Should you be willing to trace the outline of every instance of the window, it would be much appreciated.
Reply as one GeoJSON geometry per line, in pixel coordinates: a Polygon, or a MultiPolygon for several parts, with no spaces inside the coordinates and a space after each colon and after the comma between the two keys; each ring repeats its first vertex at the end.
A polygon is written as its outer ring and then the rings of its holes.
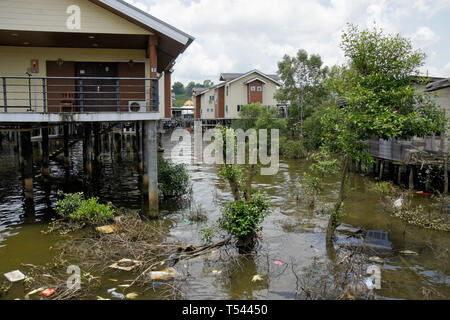
{"type": "Polygon", "coordinates": [[[228,105],[226,105],[226,112],[228,112],[228,105]]]}
{"type": "Polygon", "coordinates": [[[242,105],[237,105],[237,111],[240,112],[242,105]]]}
{"type": "Polygon", "coordinates": [[[229,88],[230,87],[226,86],[226,96],[228,96],[229,88]]]}
{"type": "Polygon", "coordinates": [[[257,89],[257,91],[262,91],[262,86],[258,86],[257,89]]]}
{"type": "Polygon", "coordinates": [[[255,91],[256,90],[255,86],[251,86],[250,90],[251,88],[251,91],[255,91]]]}

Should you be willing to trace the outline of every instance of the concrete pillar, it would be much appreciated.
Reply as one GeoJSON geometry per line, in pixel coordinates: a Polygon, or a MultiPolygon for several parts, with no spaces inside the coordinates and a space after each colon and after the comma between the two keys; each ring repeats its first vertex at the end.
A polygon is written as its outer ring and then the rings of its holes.
{"type": "Polygon", "coordinates": [[[158,160],[157,156],[158,152],[157,135],[157,121],[145,121],[144,125],[146,134],[144,142],[145,148],[144,157],[145,159],[144,164],[144,168],[143,181],[147,181],[148,187],[148,191],[149,209],[150,215],[154,216],[158,216],[158,160]]]}
{"type": "Polygon", "coordinates": [[[33,149],[31,139],[31,131],[22,131],[20,135],[21,137],[21,159],[23,159],[23,175],[24,181],[25,199],[33,199],[33,149]]]}
{"type": "Polygon", "coordinates": [[[143,125],[142,121],[137,121],[136,124],[136,130],[137,146],[138,150],[137,154],[138,160],[138,169],[140,173],[143,173],[143,140],[144,134],[143,125]]]}
{"type": "Polygon", "coordinates": [[[68,124],[64,124],[63,128],[63,132],[64,150],[64,165],[65,167],[69,167],[70,163],[69,154],[69,126],[68,124]]]}
{"type": "Polygon", "coordinates": [[[45,127],[41,129],[42,142],[41,140],[41,150],[42,162],[41,169],[44,180],[44,181],[48,181],[49,179],[50,174],[49,161],[49,131],[48,127],[45,127]]]}
{"type": "Polygon", "coordinates": [[[85,171],[87,175],[87,176],[91,177],[92,175],[92,151],[91,130],[91,125],[90,123],[86,123],[84,129],[83,153],[85,167],[85,171]]]}

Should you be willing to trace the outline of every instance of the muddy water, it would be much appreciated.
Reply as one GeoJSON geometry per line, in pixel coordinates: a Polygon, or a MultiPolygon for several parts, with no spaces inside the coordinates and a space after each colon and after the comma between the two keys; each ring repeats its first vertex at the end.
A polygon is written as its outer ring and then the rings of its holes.
{"type": "MultiPolygon", "coordinates": [[[[309,209],[305,203],[296,201],[299,179],[308,164],[298,161],[282,161],[277,176],[260,176],[255,179],[254,187],[269,194],[274,212],[265,220],[256,253],[250,257],[241,257],[232,250],[208,259],[199,259],[176,265],[176,270],[183,274],[183,281],[179,284],[185,299],[295,299],[296,279],[290,268],[292,263],[298,273],[316,263],[326,263],[328,259],[325,248],[325,232],[327,217],[309,209]],[[252,282],[251,278],[256,274],[264,275],[264,281],[252,282]],[[282,266],[274,265],[275,259],[284,262],[282,266]]],[[[117,205],[140,210],[143,204],[135,155],[126,148],[120,156],[115,155],[107,145],[102,152],[103,165],[91,182],[83,179],[82,150],[81,142],[71,149],[71,169],[64,169],[62,161],[51,161],[52,179],[50,185],[45,186],[39,173],[39,161],[35,165],[36,178],[34,183],[35,197],[33,204],[25,202],[18,162],[9,143],[4,140],[0,156],[0,274],[20,268],[20,263],[44,264],[52,259],[52,251],[48,249],[62,239],[58,236],[41,234],[49,222],[56,217],[51,207],[55,205],[57,189],[67,192],[83,191],[88,194],[97,195],[105,202],[110,201],[117,205]]],[[[351,230],[360,228],[382,230],[389,233],[393,244],[393,251],[385,254],[386,261],[382,269],[382,290],[377,290],[378,298],[397,299],[422,299],[422,288],[432,284],[447,300],[450,295],[450,270],[446,259],[439,255],[442,251],[450,249],[450,234],[409,226],[387,214],[381,197],[372,191],[373,180],[356,174],[351,180],[350,195],[345,204],[345,215],[343,229],[351,230]],[[404,256],[397,252],[404,249],[412,250],[420,254],[416,256],[404,256]]],[[[161,219],[152,223],[167,233],[168,237],[189,243],[200,244],[201,223],[189,224],[185,221],[193,208],[200,210],[207,215],[209,225],[219,218],[221,206],[232,198],[227,184],[219,179],[214,166],[189,164],[188,168],[193,182],[193,199],[190,206],[176,201],[166,202],[161,205],[161,219]]],[[[317,208],[330,206],[336,198],[338,177],[330,177],[326,182],[325,189],[317,201],[317,208]]],[[[106,290],[131,278],[125,273],[110,272],[102,281],[103,286],[95,295],[107,297],[106,290]],[[111,282],[112,277],[120,282],[111,282]]],[[[132,288],[125,292],[138,292],[141,299],[157,299],[165,296],[155,288],[132,288]]],[[[24,291],[20,284],[15,284],[5,299],[23,298],[24,291]]],[[[427,209],[432,202],[424,196],[413,199],[415,204],[421,203],[427,209]]],[[[170,149],[170,137],[163,137],[166,150],[170,149]]],[[[191,155],[184,155],[175,160],[185,160],[191,155]]],[[[39,159],[39,153],[35,149],[35,159],[39,159]]],[[[171,155],[167,152],[162,155],[168,159],[171,155]]],[[[317,272],[327,272],[317,268],[317,272]]]]}

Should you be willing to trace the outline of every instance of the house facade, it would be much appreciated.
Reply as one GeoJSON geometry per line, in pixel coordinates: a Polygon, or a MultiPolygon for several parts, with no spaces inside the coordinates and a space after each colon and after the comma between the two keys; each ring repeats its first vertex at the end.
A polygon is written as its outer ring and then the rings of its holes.
{"type": "Polygon", "coordinates": [[[0,1],[0,79],[3,83],[0,92],[0,113],[27,112],[31,111],[53,113],[70,112],[128,112],[135,110],[159,113],[159,118],[171,118],[171,74],[174,61],[193,41],[192,37],[121,0],[21,0],[19,1],[0,1]],[[71,108],[62,108],[66,100],[70,101],[71,108]]]}
{"type": "Polygon", "coordinates": [[[200,119],[235,119],[239,118],[239,111],[242,106],[252,103],[260,103],[269,107],[277,107],[278,103],[275,98],[276,89],[281,85],[280,80],[277,75],[267,75],[257,70],[253,70],[246,73],[222,73],[220,76],[220,83],[208,89],[200,89],[194,93],[195,113],[195,118],[200,119]]]}

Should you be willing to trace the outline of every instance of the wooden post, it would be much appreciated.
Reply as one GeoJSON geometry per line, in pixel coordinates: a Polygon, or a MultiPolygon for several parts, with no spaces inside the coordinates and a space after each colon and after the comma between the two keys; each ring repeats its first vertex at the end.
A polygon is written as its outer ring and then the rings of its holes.
{"type": "Polygon", "coordinates": [[[414,188],[414,166],[410,165],[409,168],[409,190],[413,190],[414,188]]]}
{"type": "Polygon", "coordinates": [[[380,162],[379,176],[379,180],[381,181],[383,176],[384,168],[384,162],[382,159],[380,162]]]}
{"type": "Polygon", "coordinates": [[[94,144],[94,153],[95,163],[98,164],[101,162],[101,143],[100,128],[100,124],[96,122],[96,123],[93,124],[94,144]]]}
{"type": "Polygon", "coordinates": [[[21,157],[23,160],[23,175],[24,179],[25,199],[33,199],[33,149],[31,139],[31,131],[22,131],[21,134],[21,140],[22,144],[21,153],[21,157]]]}
{"type": "Polygon", "coordinates": [[[69,156],[69,126],[68,124],[64,124],[63,128],[63,132],[64,150],[64,163],[65,167],[69,167],[70,163],[69,156]]]}
{"type": "Polygon", "coordinates": [[[92,177],[92,150],[91,143],[92,145],[91,138],[91,126],[90,122],[85,124],[83,147],[83,153],[85,166],[85,170],[88,177],[92,177]]]}
{"type": "Polygon", "coordinates": [[[41,130],[42,141],[41,142],[42,164],[41,169],[44,180],[44,182],[48,182],[50,174],[49,161],[49,131],[48,127],[45,126],[48,124],[44,124],[44,126],[41,130]]]}
{"type": "MultiPolygon", "coordinates": [[[[150,78],[156,79],[157,78],[158,66],[158,49],[157,51],[158,43],[158,37],[155,35],[150,35],[149,38],[148,42],[148,46],[147,57],[150,58],[150,78]]],[[[152,95],[152,89],[150,89],[150,105],[151,111],[156,111],[156,107],[151,99],[152,95]]],[[[151,83],[149,87],[152,87],[151,83]]]]}

